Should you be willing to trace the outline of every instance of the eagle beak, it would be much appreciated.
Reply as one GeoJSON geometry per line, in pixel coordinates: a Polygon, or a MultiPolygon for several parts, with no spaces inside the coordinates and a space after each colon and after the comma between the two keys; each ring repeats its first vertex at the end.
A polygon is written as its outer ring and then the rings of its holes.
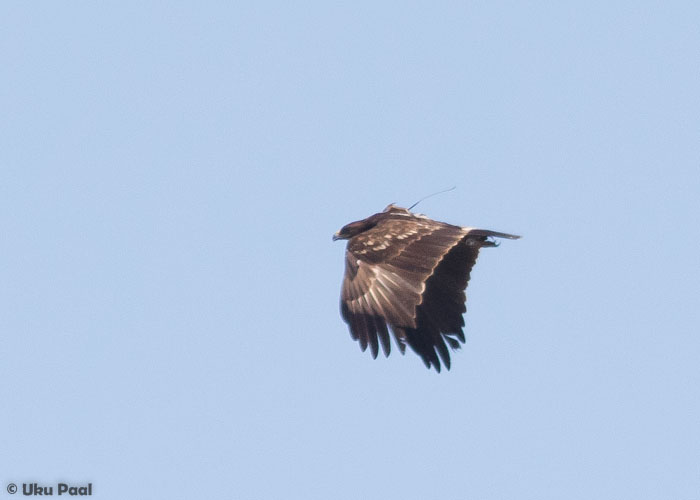
{"type": "Polygon", "coordinates": [[[338,241],[336,240],[341,239],[341,237],[337,231],[333,236],[333,238],[332,236],[333,241],[338,241]]]}

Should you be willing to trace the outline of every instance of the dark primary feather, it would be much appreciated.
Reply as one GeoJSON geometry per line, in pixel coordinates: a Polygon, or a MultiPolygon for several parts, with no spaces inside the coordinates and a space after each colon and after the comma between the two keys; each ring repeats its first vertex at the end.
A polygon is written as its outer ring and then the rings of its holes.
{"type": "Polygon", "coordinates": [[[486,230],[456,226],[432,220],[390,204],[383,212],[372,215],[366,219],[348,224],[334,235],[334,239],[347,239],[346,270],[341,293],[341,315],[348,324],[352,337],[359,342],[363,351],[369,347],[374,358],[378,355],[380,345],[385,355],[389,355],[391,348],[389,329],[393,334],[396,343],[402,354],[407,344],[420,356],[427,367],[433,367],[439,372],[443,364],[448,370],[451,365],[449,348],[456,349],[465,341],[463,330],[466,296],[464,292],[480,248],[496,245],[489,237],[517,239],[518,236],[486,230]]]}

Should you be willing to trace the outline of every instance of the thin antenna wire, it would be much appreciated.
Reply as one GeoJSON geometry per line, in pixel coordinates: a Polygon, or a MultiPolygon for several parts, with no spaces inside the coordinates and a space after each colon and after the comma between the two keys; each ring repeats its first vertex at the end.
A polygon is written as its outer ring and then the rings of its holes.
{"type": "Polygon", "coordinates": [[[457,186],[452,186],[451,188],[445,189],[428,195],[420,199],[408,208],[409,211],[417,205],[422,201],[433,196],[447,192],[451,191],[457,188],[455,187],[457,186]]]}

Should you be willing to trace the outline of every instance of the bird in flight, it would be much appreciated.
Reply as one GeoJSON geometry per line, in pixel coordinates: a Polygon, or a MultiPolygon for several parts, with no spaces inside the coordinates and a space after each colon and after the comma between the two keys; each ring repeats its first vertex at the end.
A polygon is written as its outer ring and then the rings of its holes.
{"type": "Polygon", "coordinates": [[[466,295],[465,291],[480,248],[498,246],[492,238],[518,239],[519,236],[487,230],[457,226],[433,220],[391,203],[384,211],[345,225],[333,236],[333,240],[348,240],[345,256],[345,273],[342,286],[340,306],[343,319],[348,324],[352,338],[358,341],[363,352],[370,347],[373,358],[377,357],[380,345],[386,357],[391,351],[389,328],[393,333],[396,345],[403,355],[407,344],[421,357],[427,368],[433,367],[440,373],[442,363],[449,371],[451,364],[449,347],[457,350],[466,339],[463,332],[466,295]]]}

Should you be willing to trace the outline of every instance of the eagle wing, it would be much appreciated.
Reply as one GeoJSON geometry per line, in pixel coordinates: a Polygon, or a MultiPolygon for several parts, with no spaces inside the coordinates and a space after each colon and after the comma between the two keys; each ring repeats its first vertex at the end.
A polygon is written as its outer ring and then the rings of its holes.
{"type": "MultiPolygon", "coordinates": [[[[386,356],[390,351],[389,326],[393,332],[399,349],[404,352],[407,343],[420,355],[427,366],[434,365],[439,372],[440,366],[436,349],[446,366],[450,365],[449,354],[442,335],[456,335],[463,343],[464,337],[462,332],[465,295],[464,291],[480,245],[467,244],[469,229],[417,217],[387,218],[373,228],[354,237],[349,241],[346,253],[346,271],[341,294],[341,314],[349,326],[353,338],[359,341],[363,351],[370,345],[373,357],[377,357],[379,342],[386,356]],[[445,273],[440,270],[445,265],[445,273]]],[[[449,337],[446,341],[454,348],[460,346],[456,339],[449,337]]],[[[480,244],[486,237],[477,237],[480,244]]]]}

